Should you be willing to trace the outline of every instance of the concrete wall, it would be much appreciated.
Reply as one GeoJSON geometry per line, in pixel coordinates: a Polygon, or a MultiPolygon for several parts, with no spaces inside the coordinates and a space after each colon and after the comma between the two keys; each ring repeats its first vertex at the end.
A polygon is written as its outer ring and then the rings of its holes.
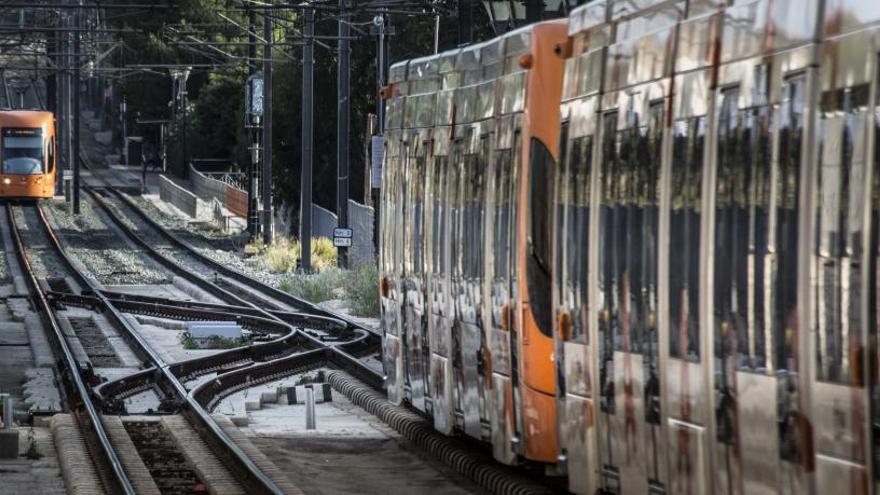
{"type": "MultiPolygon", "coordinates": [[[[352,246],[349,250],[349,256],[352,264],[371,263],[375,261],[375,256],[373,240],[373,232],[374,212],[373,208],[361,204],[349,199],[349,227],[353,232],[352,246]]],[[[332,239],[334,230],[337,225],[337,215],[324,208],[313,204],[312,211],[312,231],[314,237],[326,237],[332,239]]]]}
{"type": "Polygon", "coordinates": [[[190,164],[190,176],[193,186],[193,191],[196,195],[205,200],[209,200],[215,197],[219,202],[224,202],[226,193],[227,184],[207,176],[197,170],[190,164]]]}
{"type": "Polygon", "coordinates": [[[200,210],[198,197],[175,183],[163,175],[159,175],[160,191],[160,198],[164,201],[170,203],[191,217],[195,218],[199,216],[200,210]]]}

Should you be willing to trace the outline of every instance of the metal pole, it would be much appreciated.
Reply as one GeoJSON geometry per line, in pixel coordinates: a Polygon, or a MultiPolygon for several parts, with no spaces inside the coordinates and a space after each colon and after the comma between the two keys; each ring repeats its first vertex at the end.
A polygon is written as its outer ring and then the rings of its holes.
{"type": "Polygon", "coordinates": [[[188,122],[187,99],[187,91],[186,87],[187,81],[187,76],[185,73],[180,84],[182,84],[182,95],[181,99],[182,103],[182,120],[183,134],[182,138],[183,156],[183,169],[182,174],[184,178],[189,178],[189,164],[188,141],[188,122]]]}
{"type": "Polygon", "coordinates": [[[434,45],[434,54],[438,54],[439,44],[439,40],[440,20],[440,16],[438,13],[435,17],[435,22],[434,45]]]}
{"type": "Polygon", "coordinates": [[[267,9],[264,13],[263,25],[265,42],[263,70],[264,74],[263,125],[263,150],[262,195],[263,210],[262,233],[264,244],[269,245],[272,241],[272,161],[273,157],[272,148],[272,59],[272,20],[267,9]]]}
{"type": "MultiPolygon", "coordinates": [[[[250,137],[251,153],[251,159],[248,186],[248,205],[247,230],[252,238],[260,234],[259,217],[259,195],[260,149],[260,129],[254,122],[248,132],[250,137]]],[[[255,35],[256,25],[256,11],[248,9],[248,75],[253,76],[256,72],[255,62],[257,53],[257,40],[255,35]]]]}
{"type": "Polygon", "coordinates": [[[73,95],[73,154],[72,158],[73,164],[73,211],[77,216],[80,212],[80,105],[80,37],[79,28],[81,28],[81,14],[78,9],[74,14],[75,24],[77,31],[73,33],[74,38],[73,45],[74,54],[73,67],[73,85],[72,89],[73,95]]]}
{"type": "Polygon", "coordinates": [[[301,114],[302,118],[302,140],[301,147],[302,153],[300,223],[301,257],[301,269],[307,273],[311,271],[311,220],[312,198],[313,120],[313,87],[314,53],[313,39],[314,31],[314,9],[305,9],[304,14],[304,26],[302,100],[301,114]]]}
{"type": "MultiPolygon", "coordinates": [[[[342,229],[348,228],[348,206],[349,186],[348,182],[349,168],[350,80],[350,39],[350,17],[347,0],[339,0],[340,16],[338,23],[338,31],[339,37],[338,46],[339,52],[337,82],[337,196],[337,226],[342,229]]],[[[339,267],[344,268],[348,266],[348,248],[339,246],[337,253],[337,262],[339,267]]]]}
{"type": "Polygon", "coordinates": [[[15,107],[14,106],[11,97],[7,79],[6,78],[6,72],[3,68],[0,72],[0,77],[2,77],[3,88],[6,102],[6,106],[11,109],[15,107]]]}

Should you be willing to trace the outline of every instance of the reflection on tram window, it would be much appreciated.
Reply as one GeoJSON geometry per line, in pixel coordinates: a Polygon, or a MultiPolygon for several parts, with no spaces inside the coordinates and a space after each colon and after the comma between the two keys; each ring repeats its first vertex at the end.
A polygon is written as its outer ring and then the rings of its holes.
{"type": "Polygon", "coordinates": [[[513,164],[514,158],[514,152],[512,148],[494,150],[491,184],[488,192],[494,199],[491,223],[492,237],[493,262],[492,267],[493,273],[491,303],[492,323],[494,328],[510,329],[503,325],[502,317],[505,306],[509,305],[509,300],[512,293],[511,277],[514,206],[513,164]]]}
{"type": "Polygon", "coordinates": [[[720,358],[733,358],[735,367],[742,369],[761,370],[767,368],[768,352],[769,312],[766,306],[770,289],[765,282],[772,273],[772,260],[775,253],[770,244],[769,220],[771,193],[770,143],[771,139],[769,107],[761,106],[738,109],[739,91],[736,87],[722,90],[719,115],[716,190],[714,297],[715,353],[720,358]]]}
{"type": "Polygon", "coordinates": [[[818,379],[847,384],[860,383],[861,378],[859,357],[864,346],[862,339],[861,302],[863,272],[861,266],[863,236],[862,225],[866,197],[865,142],[869,85],[826,91],[822,96],[820,110],[820,131],[821,147],[816,210],[817,239],[815,249],[817,276],[816,300],[818,379]]]}
{"type": "Polygon", "coordinates": [[[423,153],[417,151],[418,156],[411,157],[408,161],[409,168],[406,182],[407,190],[406,207],[409,217],[404,227],[405,233],[405,243],[404,254],[408,275],[412,276],[420,273],[423,265],[422,254],[424,249],[423,240],[424,234],[423,211],[425,176],[425,157],[423,153]]]}
{"type": "Polygon", "coordinates": [[[671,166],[671,201],[669,253],[669,328],[670,356],[696,362],[700,360],[699,309],[699,291],[700,239],[703,153],[705,138],[705,117],[697,117],[676,122],[673,131],[673,158],[671,166]]]}
{"type": "Polygon", "coordinates": [[[465,155],[464,163],[466,180],[462,181],[463,194],[462,199],[462,236],[460,240],[464,252],[463,257],[462,275],[468,280],[477,280],[481,278],[483,262],[483,244],[482,240],[484,189],[485,155],[483,151],[478,153],[465,155]]]}
{"type": "Polygon", "coordinates": [[[783,100],[780,108],[778,181],[772,185],[776,188],[775,219],[775,251],[772,284],[772,327],[775,369],[797,371],[795,358],[799,333],[797,317],[798,207],[800,188],[799,180],[804,120],[805,76],[799,75],[787,79],[783,86],[783,100]]]}
{"type": "Polygon", "coordinates": [[[446,193],[447,189],[445,179],[448,160],[446,156],[435,156],[432,180],[431,195],[429,199],[432,205],[431,221],[432,223],[431,227],[432,237],[431,235],[432,248],[431,252],[433,273],[440,275],[445,273],[445,256],[443,256],[443,246],[445,246],[445,240],[446,232],[445,228],[446,202],[446,193]]]}
{"type": "Polygon", "coordinates": [[[588,263],[590,186],[593,136],[583,136],[570,140],[560,172],[557,195],[559,204],[558,211],[564,215],[564,221],[561,225],[557,254],[561,259],[560,264],[562,268],[560,280],[560,303],[569,314],[569,340],[588,343],[587,303],[588,293],[587,275],[588,263]]]}
{"type": "Polygon", "coordinates": [[[645,122],[639,122],[638,115],[632,112],[627,127],[607,134],[603,144],[606,151],[602,161],[602,220],[600,226],[604,239],[600,260],[600,287],[604,294],[604,307],[600,308],[602,318],[609,318],[608,322],[613,330],[615,349],[626,352],[655,353],[656,349],[650,348],[656,341],[656,280],[658,208],[657,183],[660,168],[663,103],[651,105],[649,115],[645,122]]]}

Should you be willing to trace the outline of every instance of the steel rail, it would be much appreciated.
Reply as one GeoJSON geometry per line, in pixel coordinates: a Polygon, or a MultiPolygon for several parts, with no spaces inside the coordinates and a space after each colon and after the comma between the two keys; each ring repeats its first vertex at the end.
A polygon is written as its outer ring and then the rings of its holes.
{"type": "MultiPolygon", "coordinates": [[[[109,191],[119,198],[148,225],[165,239],[186,252],[199,262],[248,287],[256,288],[270,299],[293,301],[292,307],[299,307],[306,311],[345,322],[350,328],[362,331],[367,335],[362,340],[370,340],[379,351],[381,347],[380,337],[375,331],[328,311],[262,283],[211,259],[177,238],[150,218],[127,198],[111,188],[101,188],[101,191],[109,191]]],[[[215,284],[186,269],[177,262],[163,255],[130,228],[111,208],[94,188],[86,186],[86,190],[113,222],[126,235],[162,264],[208,291],[236,305],[242,305],[256,309],[268,317],[284,323],[283,314],[274,314],[219,287],[215,284]]],[[[384,382],[383,375],[370,368],[348,352],[345,345],[331,346],[331,355],[335,355],[334,363],[375,388],[381,390],[384,382]]]]}
{"type": "Polygon", "coordinates": [[[180,402],[182,412],[203,436],[204,440],[220,455],[230,469],[252,490],[248,493],[263,493],[279,495],[284,493],[272,479],[265,474],[210,416],[199,403],[189,393],[163,360],[102,293],[96,282],[88,278],[77,269],[67,254],[49,223],[42,208],[38,204],[36,208],[41,226],[56,253],[62,258],[74,276],[100,300],[104,308],[118,327],[123,329],[125,334],[134,343],[133,352],[148,356],[148,360],[156,370],[159,385],[180,402]]]}
{"type": "Polygon", "coordinates": [[[47,334],[57,357],[61,355],[56,366],[66,385],[66,395],[74,412],[84,436],[89,439],[86,443],[99,466],[98,472],[108,492],[132,494],[136,493],[110,440],[100,415],[91,398],[91,394],[80,373],[79,365],[71,350],[55,315],[29,261],[11,206],[7,204],[5,207],[7,220],[18,262],[24,271],[25,280],[30,289],[31,299],[44,324],[51,330],[47,334]]]}
{"type": "Polygon", "coordinates": [[[370,328],[358,323],[343,315],[322,308],[310,302],[270,286],[239,271],[222,264],[203,254],[186,242],[176,237],[148,215],[128,197],[113,188],[104,188],[124,202],[136,214],[169,241],[217,272],[257,290],[266,296],[285,303],[292,307],[308,311],[313,314],[326,316],[344,321],[350,326],[378,334],[377,330],[370,328]]]}

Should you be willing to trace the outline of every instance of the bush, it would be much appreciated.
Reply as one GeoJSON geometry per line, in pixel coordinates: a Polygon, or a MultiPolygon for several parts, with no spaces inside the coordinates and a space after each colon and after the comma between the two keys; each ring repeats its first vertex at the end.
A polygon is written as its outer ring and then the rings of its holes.
{"type": "Polygon", "coordinates": [[[378,270],[375,264],[370,263],[360,265],[351,270],[348,274],[347,280],[344,286],[345,296],[350,313],[355,316],[368,317],[378,317],[380,312],[379,289],[378,285],[379,279],[378,270]]]}
{"type": "Polygon", "coordinates": [[[303,274],[293,276],[283,281],[279,284],[279,288],[293,295],[307,300],[314,303],[318,303],[333,299],[339,299],[339,293],[345,282],[345,273],[344,271],[334,267],[312,274],[303,274]]]}
{"type": "MultiPolygon", "coordinates": [[[[252,259],[252,263],[258,267],[274,273],[296,273],[301,253],[301,247],[300,242],[287,238],[278,238],[269,246],[263,245],[261,240],[256,241],[245,248],[246,252],[258,252],[252,259]]],[[[320,272],[336,265],[336,249],[329,238],[317,237],[312,240],[311,248],[312,258],[312,267],[315,271],[320,272]]]]}

